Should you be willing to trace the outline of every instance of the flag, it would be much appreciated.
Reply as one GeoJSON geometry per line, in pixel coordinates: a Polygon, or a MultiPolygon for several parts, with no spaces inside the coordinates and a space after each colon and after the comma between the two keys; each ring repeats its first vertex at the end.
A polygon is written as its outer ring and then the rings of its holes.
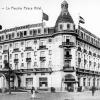
{"type": "Polygon", "coordinates": [[[80,23],[84,24],[85,22],[85,21],[80,15],[79,18],[79,23],[80,23]]]}
{"type": "Polygon", "coordinates": [[[48,21],[49,19],[48,15],[43,12],[42,20],[44,20],[48,21]]]}

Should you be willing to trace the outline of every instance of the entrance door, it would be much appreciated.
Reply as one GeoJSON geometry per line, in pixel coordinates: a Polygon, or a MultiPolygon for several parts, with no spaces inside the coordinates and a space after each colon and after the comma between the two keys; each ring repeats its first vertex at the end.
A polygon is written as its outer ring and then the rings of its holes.
{"type": "Polygon", "coordinates": [[[70,82],[71,83],[67,83],[67,90],[70,92],[74,91],[74,84],[70,82]]]}

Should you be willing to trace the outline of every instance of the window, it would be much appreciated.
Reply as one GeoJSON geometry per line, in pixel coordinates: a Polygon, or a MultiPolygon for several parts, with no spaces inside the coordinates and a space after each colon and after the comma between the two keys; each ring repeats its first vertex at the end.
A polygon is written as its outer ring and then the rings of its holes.
{"type": "Polygon", "coordinates": [[[24,45],[24,41],[21,41],[21,45],[23,46],[24,45]]]}
{"type": "Polygon", "coordinates": [[[33,36],[37,35],[37,30],[35,28],[33,31],[33,36]]]}
{"type": "Polygon", "coordinates": [[[49,50],[49,55],[52,55],[52,50],[49,50]]]}
{"type": "Polygon", "coordinates": [[[38,34],[42,33],[41,32],[40,28],[39,30],[38,28],[38,34]]]}
{"type": "Polygon", "coordinates": [[[37,55],[37,51],[34,51],[34,56],[36,56],[37,55]]]}
{"type": "Polygon", "coordinates": [[[21,57],[23,58],[24,57],[24,53],[21,53],[21,57]]]}
{"type": "Polygon", "coordinates": [[[1,39],[4,40],[4,35],[3,36],[2,34],[1,39]]]}
{"type": "Polygon", "coordinates": [[[12,38],[14,38],[14,33],[12,33],[12,38]]]}
{"type": "Polygon", "coordinates": [[[21,67],[24,67],[24,63],[21,63],[21,67]]]}
{"type": "Polygon", "coordinates": [[[27,54],[27,58],[31,58],[31,52],[28,52],[27,54]]]}
{"type": "Polygon", "coordinates": [[[26,36],[27,35],[27,31],[24,31],[24,36],[26,36]]]}
{"type": "Polygon", "coordinates": [[[47,87],[48,86],[47,77],[40,77],[39,80],[39,87],[47,87]]]}
{"type": "Polygon", "coordinates": [[[52,42],[52,39],[50,38],[49,37],[48,42],[52,42]]]}
{"type": "Polygon", "coordinates": [[[12,47],[12,43],[10,43],[10,47],[12,47]]]}
{"type": "Polygon", "coordinates": [[[2,60],[2,56],[0,56],[0,60],[2,60]]]}
{"type": "Polygon", "coordinates": [[[52,65],[52,61],[49,61],[49,66],[51,66],[52,65]]]}
{"type": "Polygon", "coordinates": [[[15,59],[18,59],[18,54],[15,54],[15,59]]]}
{"type": "Polygon", "coordinates": [[[60,30],[64,29],[63,28],[62,24],[60,24],[60,30]]]}
{"type": "Polygon", "coordinates": [[[0,65],[0,70],[2,67],[2,65],[0,65]]]}
{"type": "Polygon", "coordinates": [[[31,45],[31,41],[27,41],[27,47],[30,47],[31,45]]]}
{"type": "Polygon", "coordinates": [[[45,51],[40,51],[40,57],[44,57],[45,55],[45,51]]]}
{"type": "Polygon", "coordinates": [[[17,31],[17,37],[21,36],[20,35],[19,31],[18,33],[17,31]]]}
{"type": "Polygon", "coordinates": [[[42,39],[40,42],[40,46],[43,46],[44,42],[42,39]]]}
{"type": "Polygon", "coordinates": [[[0,46],[0,51],[2,48],[2,46],[0,46]]]}
{"type": "Polygon", "coordinates": [[[40,63],[40,67],[43,68],[45,68],[45,61],[41,61],[40,63]]]}
{"type": "Polygon", "coordinates": [[[36,67],[37,66],[37,62],[34,62],[34,66],[36,67]]]}
{"type": "Polygon", "coordinates": [[[18,43],[15,43],[15,48],[18,48],[18,43]]]}
{"type": "Polygon", "coordinates": [[[31,68],[31,62],[27,62],[27,69],[31,68]]]}
{"type": "Polygon", "coordinates": [[[20,36],[22,39],[23,35],[23,32],[21,30],[20,32],[20,36]]]}
{"type": "Polygon", "coordinates": [[[83,78],[83,86],[87,85],[86,84],[86,78],[83,78]]]}
{"type": "Polygon", "coordinates": [[[31,30],[30,29],[29,34],[32,35],[33,31],[31,30]]]}
{"type": "Polygon", "coordinates": [[[67,29],[70,29],[70,24],[67,24],[67,29]]]}
{"type": "Polygon", "coordinates": [[[10,54],[10,59],[12,59],[12,54],[10,54]]]}
{"type": "Polygon", "coordinates": [[[34,40],[35,45],[37,42],[37,40],[34,40]]]}
{"type": "Polygon", "coordinates": [[[3,49],[5,50],[9,49],[7,47],[7,45],[4,45],[3,49]]]}
{"type": "Polygon", "coordinates": [[[7,55],[4,55],[4,60],[7,60],[7,55]]]}
{"type": "Polygon", "coordinates": [[[18,67],[18,63],[15,63],[15,68],[17,71],[18,67]]]}
{"type": "Polygon", "coordinates": [[[31,88],[33,85],[33,78],[26,78],[26,86],[27,88],[31,88]]]}

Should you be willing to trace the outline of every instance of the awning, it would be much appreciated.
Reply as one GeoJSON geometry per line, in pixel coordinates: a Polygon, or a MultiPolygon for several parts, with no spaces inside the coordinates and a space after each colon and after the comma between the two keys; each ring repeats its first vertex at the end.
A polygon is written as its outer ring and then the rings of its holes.
{"type": "Polygon", "coordinates": [[[64,83],[76,83],[76,81],[75,77],[71,74],[67,74],[66,76],[65,74],[64,83]]]}

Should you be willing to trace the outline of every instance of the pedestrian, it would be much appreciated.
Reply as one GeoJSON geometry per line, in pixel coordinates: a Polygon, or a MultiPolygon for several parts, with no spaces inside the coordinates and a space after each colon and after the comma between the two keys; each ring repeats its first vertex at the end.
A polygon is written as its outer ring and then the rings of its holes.
{"type": "Polygon", "coordinates": [[[94,96],[95,90],[95,86],[92,86],[92,96],[94,96]]]}
{"type": "Polygon", "coordinates": [[[36,88],[32,87],[31,92],[32,96],[31,94],[31,98],[33,98],[34,99],[36,94],[35,93],[35,89],[36,88]]]}

